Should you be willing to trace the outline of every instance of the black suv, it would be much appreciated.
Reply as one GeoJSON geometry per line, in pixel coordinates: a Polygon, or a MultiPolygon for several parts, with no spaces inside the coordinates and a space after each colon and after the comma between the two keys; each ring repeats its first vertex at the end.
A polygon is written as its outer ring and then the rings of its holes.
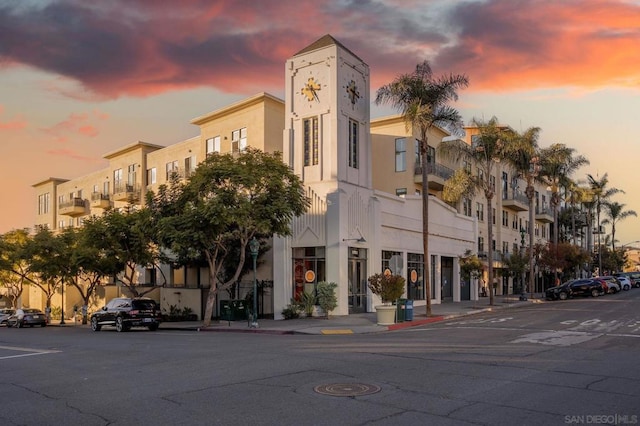
{"type": "Polygon", "coordinates": [[[556,299],[564,300],[574,296],[591,296],[596,297],[603,294],[604,290],[601,282],[593,279],[577,279],[575,280],[571,280],[566,282],[561,285],[547,289],[545,293],[547,300],[558,300],[556,299]]]}
{"type": "Polygon", "coordinates": [[[100,331],[103,325],[115,326],[117,332],[127,331],[132,327],[146,327],[152,331],[157,330],[161,321],[161,311],[159,306],[154,300],[147,298],[116,298],[109,301],[107,305],[100,310],[91,315],[91,327],[93,331],[100,331]]]}

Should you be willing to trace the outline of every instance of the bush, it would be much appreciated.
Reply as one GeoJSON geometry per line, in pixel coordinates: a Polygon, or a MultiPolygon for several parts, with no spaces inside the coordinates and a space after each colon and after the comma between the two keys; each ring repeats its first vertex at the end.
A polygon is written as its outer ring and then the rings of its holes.
{"type": "Polygon", "coordinates": [[[304,292],[300,298],[299,305],[301,309],[305,312],[307,317],[312,317],[313,313],[316,303],[316,297],[312,293],[304,292]]]}
{"type": "Polygon", "coordinates": [[[373,293],[381,298],[383,304],[389,304],[402,296],[405,289],[405,278],[399,275],[386,275],[378,273],[368,277],[368,286],[373,293]]]}
{"type": "Polygon", "coordinates": [[[296,300],[292,299],[290,304],[289,304],[283,309],[281,313],[283,316],[285,320],[299,318],[300,314],[300,304],[296,300]]]}
{"type": "Polygon", "coordinates": [[[330,312],[334,310],[337,306],[337,298],[335,294],[335,289],[337,288],[337,284],[333,282],[329,283],[325,281],[318,283],[317,287],[318,299],[318,303],[322,309],[325,313],[328,319],[330,312]]]}

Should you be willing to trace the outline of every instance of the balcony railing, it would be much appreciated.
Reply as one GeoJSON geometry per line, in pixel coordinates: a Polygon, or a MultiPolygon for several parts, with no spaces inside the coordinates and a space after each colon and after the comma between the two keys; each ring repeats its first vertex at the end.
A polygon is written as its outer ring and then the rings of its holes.
{"type": "Polygon", "coordinates": [[[553,221],[553,212],[551,208],[550,207],[542,206],[544,207],[540,207],[536,208],[535,215],[536,220],[546,223],[552,223],[553,221]]]}
{"type": "Polygon", "coordinates": [[[58,209],[59,214],[63,215],[72,216],[77,216],[81,215],[85,213],[85,200],[81,198],[76,197],[68,201],[59,204],[58,209]]]}
{"type": "Polygon", "coordinates": [[[122,183],[114,185],[113,196],[113,201],[127,201],[136,202],[140,200],[140,186],[137,184],[129,184],[122,183]]]}
{"type": "Polygon", "coordinates": [[[503,207],[511,209],[517,211],[527,211],[529,203],[528,199],[525,194],[515,190],[504,192],[503,197],[502,203],[503,207]]]}
{"type": "MultiPolygon", "coordinates": [[[[443,189],[445,181],[454,175],[454,170],[440,164],[434,163],[427,163],[427,173],[429,176],[429,189],[441,190],[443,189]]],[[[421,165],[417,165],[414,169],[414,181],[417,183],[422,183],[422,169],[421,165]]]]}
{"type": "Polygon", "coordinates": [[[110,207],[110,198],[109,194],[106,194],[98,192],[92,192],[91,197],[90,204],[92,208],[106,208],[110,207]]]}

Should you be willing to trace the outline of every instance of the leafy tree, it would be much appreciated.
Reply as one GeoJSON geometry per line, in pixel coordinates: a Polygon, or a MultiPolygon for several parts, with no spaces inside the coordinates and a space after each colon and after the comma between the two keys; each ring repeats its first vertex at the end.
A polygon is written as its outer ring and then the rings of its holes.
{"type": "Polygon", "coordinates": [[[30,238],[29,233],[27,229],[11,230],[0,237],[0,284],[6,288],[7,292],[7,296],[10,300],[12,307],[17,307],[17,302],[23,292],[25,283],[32,281],[33,275],[30,270],[30,265],[22,254],[25,247],[30,238]]]}
{"type": "Polygon", "coordinates": [[[248,148],[239,154],[213,154],[206,158],[197,168],[194,174],[183,184],[176,182],[159,189],[158,195],[149,193],[148,202],[154,223],[158,230],[158,242],[169,249],[178,262],[185,264],[204,257],[208,265],[210,289],[207,298],[204,325],[209,327],[218,292],[227,289],[237,281],[244,268],[247,255],[247,246],[252,237],[261,238],[273,235],[290,235],[290,223],[293,218],[303,214],[310,205],[300,180],[282,160],[280,153],[268,154],[253,148],[248,148]],[[228,261],[236,264],[235,273],[223,281],[221,277],[228,261]],[[235,250],[239,255],[238,259],[231,259],[231,253],[235,250]]]}
{"type": "MultiPolygon", "coordinates": [[[[497,118],[493,117],[488,122],[473,118],[472,124],[477,127],[478,133],[477,137],[469,144],[456,140],[442,142],[439,147],[439,151],[444,155],[456,161],[465,160],[472,162],[479,173],[473,175],[464,168],[457,169],[452,179],[446,180],[444,197],[458,197],[468,193],[474,194],[479,191],[483,191],[486,202],[486,219],[488,234],[487,254],[488,258],[487,266],[489,283],[494,283],[493,254],[493,199],[495,195],[495,185],[491,180],[497,163],[502,162],[509,164],[512,160],[515,150],[515,144],[519,144],[520,140],[512,139],[507,128],[499,124],[497,118]],[[514,147],[510,147],[511,142],[514,147]]],[[[490,291],[490,305],[494,304],[494,292],[490,291]]],[[[456,201],[452,198],[446,201],[456,201]]]]}
{"type": "Polygon", "coordinates": [[[432,128],[436,126],[447,128],[455,132],[462,126],[462,120],[458,111],[448,104],[458,99],[457,90],[468,87],[468,78],[464,75],[445,75],[435,78],[427,60],[417,65],[413,73],[401,75],[390,83],[380,88],[377,92],[375,100],[376,104],[389,103],[402,114],[408,130],[417,130],[419,136],[420,150],[420,159],[422,174],[422,212],[424,267],[426,306],[426,316],[432,316],[429,264],[429,250],[428,237],[429,233],[428,182],[428,135],[432,128]]]}
{"type": "MultiPolygon", "coordinates": [[[[136,279],[137,269],[143,267],[155,267],[164,262],[169,261],[163,255],[155,241],[156,236],[149,210],[145,208],[137,210],[128,208],[123,211],[113,209],[105,211],[102,216],[94,216],[85,220],[81,243],[79,247],[79,265],[83,273],[91,273],[103,276],[112,276],[129,290],[136,297],[142,296],[153,291],[154,287],[141,287],[136,279]],[[96,259],[89,261],[85,257],[95,255],[96,259]]],[[[94,280],[99,278],[94,276],[94,280]]]]}

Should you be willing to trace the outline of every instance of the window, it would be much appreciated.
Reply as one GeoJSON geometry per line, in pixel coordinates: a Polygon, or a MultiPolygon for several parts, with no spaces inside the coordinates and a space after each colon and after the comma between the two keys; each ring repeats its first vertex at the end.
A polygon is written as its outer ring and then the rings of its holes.
{"type": "Polygon", "coordinates": [[[396,190],[396,195],[403,198],[407,195],[407,189],[405,188],[399,188],[397,189],[396,190]]]}
{"type": "Polygon", "coordinates": [[[478,202],[476,202],[476,216],[479,221],[484,221],[484,208],[482,203],[478,202]]]}
{"type": "Polygon", "coordinates": [[[65,200],[65,196],[62,194],[58,196],[58,205],[64,204],[65,200]]]}
{"type": "Polygon", "coordinates": [[[155,167],[148,169],[147,170],[147,183],[148,185],[152,185],[157,183],[157,171],[155,167]]]}
{"type": "Polygon", "coordinates": [[[131,187],[133,187],[136,182],[136,164],[132,164],[128,166],[128,175],[127,184],[131,187]]]}
{"type": "Polygon", "coordinates": [[[434,147],[428,145],[427,148],[427,163],[430,164],[435,164],[436,162],[436,152],[434,147]]]}
{"type": "Polygon", "coordinates": [[[406,171],[406,138],[399,138],[395,140],[395,172],[401,172],[406,171]]]}
{"type": "Polygon", "coordinates": [[[502,199],[507,199],[508,195],[508,175],[506,172],[502,172],[502,199]]]}
{"type": "Polygon", "coordinates": [[[169,181],[171,176],[175,173],[179,173],[178,164],[178,160],[166,163],[166,180],[169,181]]]}
{"type": "Polygon", "coordinates": [[[484,252],[484,238],[481,236],[479,236],[478,239],[478,252],[484,252]]]}
{"type": "Polygon", "coordinates": [[[349,167],[357,169],[359,168],[358,160],[359,154],[359,126],[358,122],[350,119],[349,122],[349,127],[348,162],[349,167]]]}
{"type": "Polygon", "coordinates": [[[407,263],[408,269],[407,280],[408,290],[407,295],[409,299],[416,300],[425,300],[424,285],[424,256],[421,254],[407,253],[407,263]]]}
{"type": "Polygon", "coordinates": [[[415,162],[415,166],[416,168],[420,166],[421,166],[421,157],[422,159],[421,153],[421,149],[420,141],[416,139],[415,142],[414,148],[415,162]]]}
{"type": "Polygon", "coordinates": [[[58,229],[64,229],[65,227],[65,221],[63,220],[59,220],[58,225],[58,229]]]}
{"type": "Polygon", "coordinates": [[[463,160],[462,165],[463,171],[464,169],[467,173],[471,174],[471,164],[469,161],[465,160],[463,160]]]}
{"type": "Polygon", "coordinates": [[[245,150],[247,146],[247,127],[232,131],[232,152],[239,152],[245,150]]]}
{"type": "Polygon", "coordinates": [[[495,192],[496,186],[496,181],[495,176],[491,175],[489,178],[489,184],[491,189],[495,192]]]}
{"type": "Polygon", "coordinates": [[[404,267],[403,256],[401,252],[391,251],[382,251],[382,271],[383,273],[388,270],[393,274],[398,275],[404,275],[404,267]]]}
{"type": "Polygon", "coordinates": [[[119,186],[121,185],[123,178],[123,170],[121,169],[117,169],[113,171],[114,183],[114,189],[119,186]]]}
{"type": "Polygon", "coordinates": [[[463,206],[463,214],[466,216],[471,217],[472,215],[472,202],[470,198],[463,198],[462,202],[463,206]]]}
{"type": "Polygon", "coordinates": [[[221,151],[221,143],[220,136],[215,136],[215,137],[207,139],[206,142],[206,155],[208,156],[214,153],[215,152],[220,153],[221,151]]]}
{"type": "Polygon", "coordinates": [[[38,213],[39,215],[48,214],[50,209],[50,193],[43,193],[45,194],[40,194],[38,197],[38,213]]]}
{"type": "Polygon", "coordinates": [[[503,210],[502,213],[502,225],[506,227],[510,226],[509,225],[509,216],[507,211],[503,210]]]}
{"type": "Polygon", "coordinates": [[[319,161],[319,146],[318,123],[318,117],[313,117],[304,120],[303,123],[304,153],[304,166],[318,165],[319,161]]]}
{"type": "Polygon", "coordinates": [[[326,269],[325,252],[324,247],[299,247],[293,249],[293,270],[294,281],[293,298],[299,301],[304,292],[310,293],[316,295],[316,284],[326,280],[325,267],[326,269]]]}
{"type": "Polygon", "coordinates": [[[104,183],[103,181],[103,194],[105,195],[109,194],[109,181],[105,181],[104,183]]]}
{"type": "Polygon", "coordinates": [[[185,177],[187,177],[191,175],[195,172],[196,164],[196,157],[194,156],[189,156],[191,157],[187,157],[184,159],[184,163],[185,177]]]}
{"type": "Polygon", "coordinates": [[[513,245],[513,253],[517,253],[519,251],[518,246],[517,242],[516,244],[515,242],[513,245]]]}
{"type": "Polygon", "coordinates": [[[496,223],[496,209],[494,208],[492,208],[492,224],[495,225],[496,223]]]}
{"type": "Polygon", "coordinates": [[[509,243],[507,242],[503,242],[502,244],[502,248],[503,254],[508,254],[509,252],[509,243]]]}

